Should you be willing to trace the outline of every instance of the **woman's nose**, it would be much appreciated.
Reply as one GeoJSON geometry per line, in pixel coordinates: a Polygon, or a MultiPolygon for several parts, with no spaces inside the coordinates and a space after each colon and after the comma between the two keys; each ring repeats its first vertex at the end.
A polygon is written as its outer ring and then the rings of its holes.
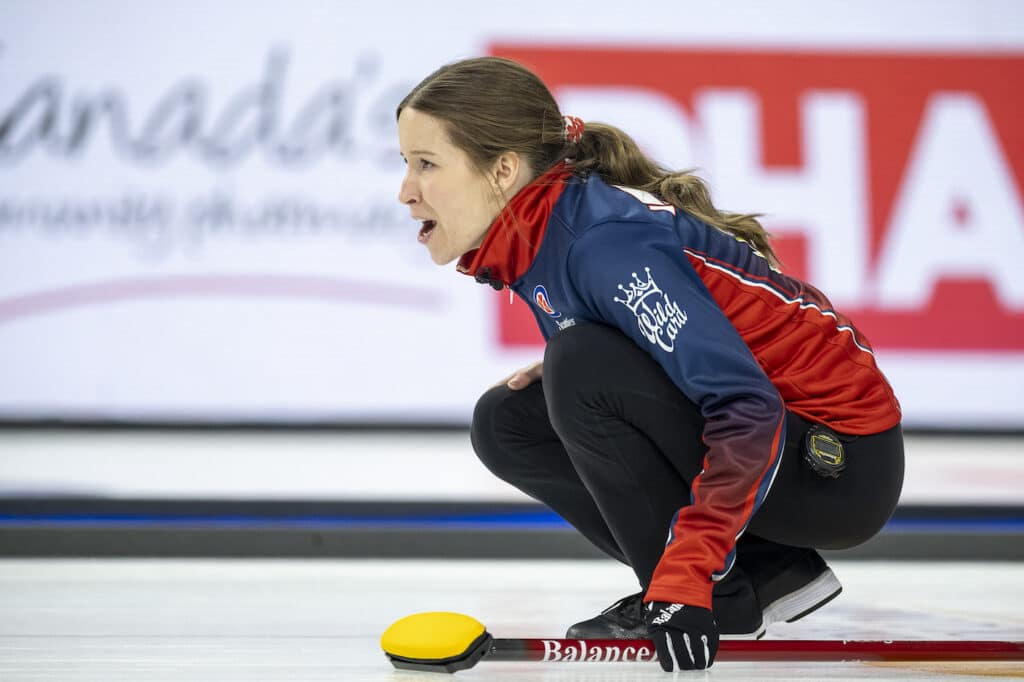
{"type": "Polygon", "coordinates": [[[418,191],[408,174],[406,174],[401,183],[398,199],[403,205],[410,205],[416,203],[418,200],[418,191]]]}

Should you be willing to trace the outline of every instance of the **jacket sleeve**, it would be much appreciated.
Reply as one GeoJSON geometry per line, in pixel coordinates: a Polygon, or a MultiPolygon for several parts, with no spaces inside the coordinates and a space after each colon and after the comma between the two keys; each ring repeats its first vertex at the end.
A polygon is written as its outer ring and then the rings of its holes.
{"type": "Polygon", "coordinates": [[[571,283],[594,319],[618,328],[654,357],[686,397],[699,406],[706,421],[702,437],[707,449],[701,473],[691,482],[691,503],[681,508],[672,519],[667,544],[644,600],[683,603],[710,609],[712,584],[729,572],[735,557],[735,543],[768,492],[780,462],[785,440],[785,409],[780,395],[691,265],[677,236],[671,231],[637,223],[607,223],[592,228],[573,244],[568,256],[568,272],[571,283]]]}

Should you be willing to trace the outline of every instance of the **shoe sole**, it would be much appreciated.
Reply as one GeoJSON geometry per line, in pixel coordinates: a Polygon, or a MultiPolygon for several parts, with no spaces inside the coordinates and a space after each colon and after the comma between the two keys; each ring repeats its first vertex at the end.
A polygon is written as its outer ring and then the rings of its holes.
{"type": "Polygon", "coordinates": [[[795,622],[823,606],[839,595],[842,590],[842,585],[830,569],[826,569],[823,573],[802,588],[782,597],[766,607],[764,611],[764,622],[766,626],[778,622],[795,622]]]}
{"type": "Polygon", "coordinates": [[[720,634],[720,640],[758,640],[765,636],[766,632],[765,624],[763,622],[754,632],[743,634],[720,634]]]}

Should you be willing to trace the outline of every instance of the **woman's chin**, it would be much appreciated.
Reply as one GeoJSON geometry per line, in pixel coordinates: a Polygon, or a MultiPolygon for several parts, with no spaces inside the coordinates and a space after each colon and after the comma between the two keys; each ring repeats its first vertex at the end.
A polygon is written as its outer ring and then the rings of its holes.
{"type": "Polygon", "coordinates": [[[429,252],[431,260],[437,265],[442,266],[447,265],[456,260],[456,255],[438,250],[430,249],[429,252]]]}

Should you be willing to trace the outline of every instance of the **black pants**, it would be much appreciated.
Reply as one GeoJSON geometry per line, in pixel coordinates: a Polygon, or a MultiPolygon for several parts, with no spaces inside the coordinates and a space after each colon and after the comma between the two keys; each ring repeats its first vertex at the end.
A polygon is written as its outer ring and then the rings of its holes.
{"type": "MultiPolygon", "coordinates": [[[[699,474],[707,449],[700,438],[705,422],[697,406],[687,399],[652,358],[616,329],[585,323],[560,332],[549,341],[544,356],[544,379],[516,392],[502,384],[482,395],[474,411],[471,434],[474,451],[493,473],[554,510],[604,552],[632,567],[645,591],[663,551],[671,519],[678,508],[689,503],[691,482],[699,474]]],[[[785,451],[772,488],[737,547],[737,563],[749,573],[758,569],[744,564],[743,542],[758,546],[748,555],[764,557],[766,546],[838,549],[856,545],[875,535],[893,513],[902,487],[904,460],[900,426],[875,435],[844,438],[848,465],[837,480],[816,475],[802,459],[801,445],[810,423],[789,413],[785,451]]]]}

